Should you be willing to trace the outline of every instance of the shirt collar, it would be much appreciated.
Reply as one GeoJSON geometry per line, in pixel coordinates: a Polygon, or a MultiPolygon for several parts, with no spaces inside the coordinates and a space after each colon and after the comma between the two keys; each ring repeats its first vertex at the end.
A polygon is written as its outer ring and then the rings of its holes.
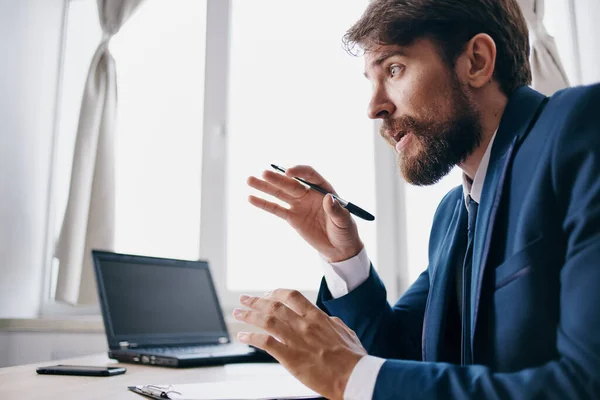
{"type": "Polygon", "coordinates": [[[463,187],[463,194],[465,199],[465,203],[468,208],[468,203],[469,195],[476,203],[480,203],[482,191],[490,160],[491,150],[498,130],[493,135],[483,156],[474,178],[472,182],[466,174],[463,173],[462,185],[463,187]]]}

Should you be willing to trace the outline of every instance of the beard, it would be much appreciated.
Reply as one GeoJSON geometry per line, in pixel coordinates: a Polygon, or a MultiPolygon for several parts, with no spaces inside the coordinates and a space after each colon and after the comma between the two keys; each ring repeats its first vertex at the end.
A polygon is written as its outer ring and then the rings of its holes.
{"type": "Polygon", "coordinates": [[[405,179],[408,183],[419,186],[425,186],[435,184],[450,172],[453,167],[463,162],[481,144],[482,130],[479,113],[473,101],[461,86],[457,77],[453,75],[451,79],[450,91],[449,95],[444,97],[449,99],[451,107],[450,113],[441,119],[438,111],[434,109],[428,110],[425,116],[419,119],[409,116],[404,116],[397,118],[384,120],[380,133],[394,148],[396,143],[392,136],[398,132],[412,135],[410,143],[398,155],[398,164],[405,179]]]}

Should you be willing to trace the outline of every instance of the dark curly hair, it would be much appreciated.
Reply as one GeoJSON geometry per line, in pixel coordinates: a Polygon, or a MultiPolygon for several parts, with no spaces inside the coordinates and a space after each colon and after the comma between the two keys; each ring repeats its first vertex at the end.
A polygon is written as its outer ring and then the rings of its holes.
{"type": "Polygon", "coordinates": [[[454,67],[456,61],[470,39],[480,33],[486,33],[495,41],[497,52],[494,76],[505,94],[509,95],[519,87],[530,84],[532,78],[529,57],[530,48],[527,24],[516,0],[373,0],[360,19],[348,30],[343,39],[344,46],[349,53],[357,55],[357,48],[366,51],[376,46],[384,44],[409,45],[419,38],[429,38],[438,46],[441,56],[449,66],[454,67]]]}

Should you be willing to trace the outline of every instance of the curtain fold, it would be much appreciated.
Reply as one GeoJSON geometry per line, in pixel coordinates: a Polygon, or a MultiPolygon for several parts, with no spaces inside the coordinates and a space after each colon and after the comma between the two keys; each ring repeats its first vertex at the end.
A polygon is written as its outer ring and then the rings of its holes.
{"type": "Polygon", "coordinates": [[[544,26],[543,20],[544,16],[544,0],[518,0],[529,27],[531,46],[531,54],[530,59],[533,77],[532,86],[535,89],[546,95],[551,95],[558,90],[565,88],[569,86],[569,82],[558,53],[558,51],[553,37],[549,35],[544,26]]]}
{"type": "Polygon", "coordinates": [[[115,186],[114,170],[115,156],[114,152],[117,98],[117,84],[115,63],[108,46],[111,39],[144,0],[97,0],[100,23],[103,31],[103,37],[92,59],[84,89],[76,137],[68,201],[60,235],[55,250],[55,255],[59,260],[59,269],[55,299],[72,304],[93,304],[97,302],[96,290],[94,283],[91,249],[113,250],[114,244],[115,186]]]}

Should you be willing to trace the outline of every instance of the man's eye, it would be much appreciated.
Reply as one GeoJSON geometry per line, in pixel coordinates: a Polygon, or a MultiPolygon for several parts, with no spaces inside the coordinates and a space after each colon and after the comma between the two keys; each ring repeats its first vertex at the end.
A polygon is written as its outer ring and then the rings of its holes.
{"type": "Polygon", "coordinates": [[[399,65],[393,65],[389,68],[391,76],[394,77],[396,76],[402,71],[402,67],[399,65]]]}

